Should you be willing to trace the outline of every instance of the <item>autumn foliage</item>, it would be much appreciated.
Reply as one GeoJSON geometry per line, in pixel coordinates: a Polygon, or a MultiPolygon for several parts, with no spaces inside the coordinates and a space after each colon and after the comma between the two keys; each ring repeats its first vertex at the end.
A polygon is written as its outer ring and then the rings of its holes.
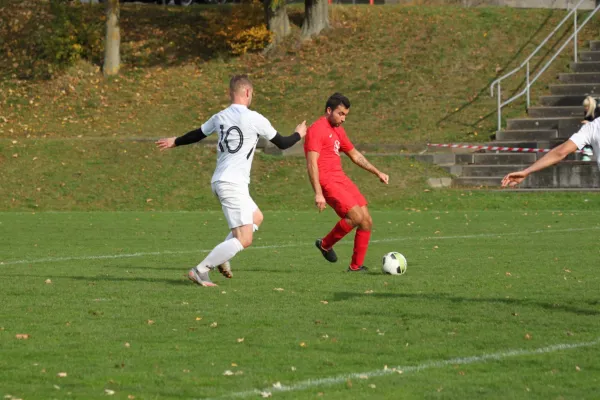
{"type": "MultiPolygon", "coordinates": [[[[271,42],[271,34],[264,23],[264,12],[261,2],[255,2],[225,6],[179,8],[173,7],[123,5],[121,11],[122,57],[126,63],[143,66],[159,63],[175,64],[194,58],[208,59],[216,55],[236,56],[262,49],[271,42]]],[[[0,8],[0,53],[8,56],[0,58],[0,76],[22,79],[50,78],[82,59],[99,66],[102,62],[104,47],[105,14],[103,5],[92,5],[60,0],[50,0],[49,2],[6,0],[8,4],[0,8]]]]}

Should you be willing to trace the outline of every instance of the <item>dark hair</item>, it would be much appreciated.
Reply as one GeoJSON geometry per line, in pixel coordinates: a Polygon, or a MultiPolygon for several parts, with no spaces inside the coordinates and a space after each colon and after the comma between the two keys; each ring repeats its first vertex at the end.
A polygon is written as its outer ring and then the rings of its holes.
{"type": "Polygon", "coordinates": [[[250,80],[247,75],[243,74],[241,75],[235,75],[231,78],[230,83],[230,91],[233,92],[237,92],[241,87],[245,86],[250,88],[254,87],[253,86],[250,80]]]}
{"type": "Polygon", "coordinates": [[[329,98],[326,103],[325,110],[325,112],[327,112],[327,108],[331,108],[332,112],[334,110],[341,104],[346,108],[349,109],[351,104],[350,103],[349,99],[340,93],[337,93],[337,92],[332,95],[329,98]]]}

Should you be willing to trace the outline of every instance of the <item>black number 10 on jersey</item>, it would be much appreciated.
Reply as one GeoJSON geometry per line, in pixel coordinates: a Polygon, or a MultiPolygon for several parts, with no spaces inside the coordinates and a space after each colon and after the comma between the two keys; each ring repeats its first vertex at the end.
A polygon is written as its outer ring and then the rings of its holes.
{"type": "MultiPolygon", "coordinates": [[[[240,128],[236,126],[232,126],[225,131],[224,130],[224,125],[220,125],[219,138],[218,145],[220,152],[227,152],[231,154],[235,154],[242,148],[244,141],[244,136],[240,128]]],[[[255,147],[253,145],[249,152],[246,156],[246,160],[250,157],[255,147]]],[[[258,141],[258,134],[257,136],[257,143],[258,141]]]]}

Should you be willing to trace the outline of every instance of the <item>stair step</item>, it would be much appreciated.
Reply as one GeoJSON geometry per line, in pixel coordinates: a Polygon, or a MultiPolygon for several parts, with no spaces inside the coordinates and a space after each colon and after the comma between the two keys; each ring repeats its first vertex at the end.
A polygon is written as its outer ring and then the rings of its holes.
{"type": "Polygon", "coordinates": [[[559,84],[549,85],[550,89],[552,95],[596,95],[600,94],[600,84],[592,83],[578,83],[576,84],[559,84]]]}
{"type": "Polygon", "coordinates": [[[528,140],[497,140],[486,144],[488,146],[508,147],[515,148],[549,148],[551,140],[544,141],[528,140]]]}
{"type": "Polygon", "coordinates": [[[573,125],[576,121],[580,125],[580,118],[571,117],[553,118],[516,118],[507,120],[507,129],[510,130],[537,129],[558,129],[562,125],[569,124],[573,125]]]}
{"type": "Polygon", "coordinates": [[[579,73],[559,73],[559,81],[566,83],[600,83],[600,72],[581,72],[579,73]]]}
{"type": "Polygon", "coordinates": [[[590,46],[590,50],[593,51],[599,51],[600,49],[600,40],[592,40],[589,42],[590,46]]]}
{"type": "Polygon", "coordinates": [[[495,165],[504,165],[508,164],[519,165],[525,165],[534,162],[537,158],[535,153],[474,153],[470,154],[464,154],[456,155],[455,160],[456,164],[472,164],[495,165]]]}
{"type": "Polygon", "coordinates": [[[565,117],[561,118],[531,118],[509,119],[507,122],[507,126],[506,130],[518,130],[541,129],[543,130],[548,129],[558,129],[558,138],[564,138],[569,137],[581,128],[581,117],[565,117]]]}
{"type": "Polygon", "coordinates": [[[584,95],[550,95],[548,96],[540,96],[540,103],[544,106],[576,106],[580,107],[581,115],[583,115],[584,111],[582,106],[583,100],[587,97],[584,95]]]}
{"type": "Polygon", "coordinates": [[[579,60],[584,62],[587,61],[600,61],[600,51],[581,51],[579,54],[579,60]]]}
{"type": "Polygon", "coordinates": [[[563,106],[545,107],[541,107],[530,107],[527,111],[528,115],[532,117],[573,117],[582,116],[582,106],[563,106]]]}
{"type": "Polygon", "coordinates": [[[510,140],[508,141],[521,140],[536,140],[534,141],[542,140],[549,141],[547,140],[558,138],[558,130],[554,129],[544,130],[537,130],[532,129],[528,130],[504,130],[496,132],[496,139],[501,141],[510,140]]]}
{"type": "Polygon", "coordinates": [[[576,62],[578,63],[572,62],[570,64],[571,70],[574,72],[600,72],[600,62],[594,61],[584,61],[580,62],[576,62]]]}

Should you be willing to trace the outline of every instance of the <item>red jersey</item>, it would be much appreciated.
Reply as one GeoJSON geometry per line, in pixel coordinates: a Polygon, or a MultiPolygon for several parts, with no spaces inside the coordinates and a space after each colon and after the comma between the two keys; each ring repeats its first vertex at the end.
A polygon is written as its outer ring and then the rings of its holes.
{"type": "Polygon", "coordinates": [[[340,152],[346,153],[355,148],[348,138],[343,127],[332,127],[324,115],[313,123],[308,129],[304,144],[305,156],[310,150],[320,154],[318,161],[319,178],[321,185],[346,177],[343,171],[340,156],[340,152]]]}

